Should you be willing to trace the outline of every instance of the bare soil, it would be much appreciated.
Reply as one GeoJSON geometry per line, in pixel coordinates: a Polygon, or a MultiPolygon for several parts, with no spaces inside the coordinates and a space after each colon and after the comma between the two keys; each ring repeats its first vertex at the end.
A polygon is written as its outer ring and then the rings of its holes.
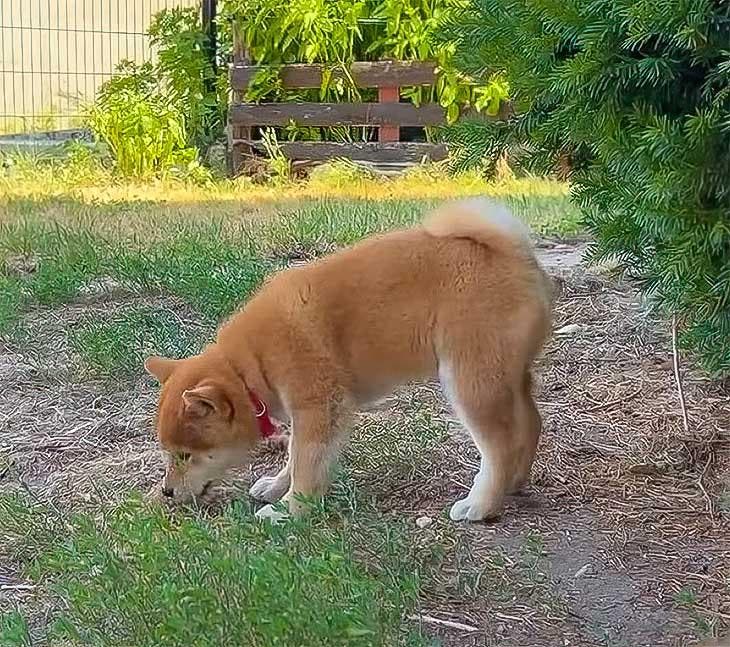
{"type": "MultiPolygon", "coordinates": [[[[679,365],[687,407],[686,429],[679,401],[668,325],[652,315],[633,289],[600,271],[580,267],[581,246],[545,243],[539,253],[559,285],[555,334],[540,365],[538,400],[544,419],[544,431],[530,487],[509,502],[503,519],[491,524],[452,524],[446,515],[449,505],[467,489],[477,466],[476,451],[433,383],[406,388],[360,417],[353,440],[343,460],[343,479],[382,510],[384,517],[412,520],[414,539],[425,547],[440,547],[423,593],[419,620],[446,645],[559,646],[677,646],[693,644],[703,637],[727,635],[730,628],[730,389],[699,376],[685,357],[679,365]],[[426,527],[418,529],[415,520],[427,516],[426,527]]],[[[149,379],[111,383],[83,375],[67,341],[67,332],[80,317],[140,305],[140,298],[116,294],[107,298],[83,300],[59,309],[38,309],[25,317],[32,343],[6,340],[0,347],[0,490],[21,487],[61,507],[92,503],[112,504],[132,489],[155,492],[162,468],[150,426],[157,390],[149,379]]],[[[10,566],[0,566],[0,608],[34,593],[10,566]]],[[[281,449],[264,447],[251,470],[254,476],[273,470],[282,457],[281,449]]],[[[251,474],[245,473],[218,488],[218,497],[242,496],[251,474]]],[[[180,302],[161,300],[183,319],[195,317],[180,302]]]]}

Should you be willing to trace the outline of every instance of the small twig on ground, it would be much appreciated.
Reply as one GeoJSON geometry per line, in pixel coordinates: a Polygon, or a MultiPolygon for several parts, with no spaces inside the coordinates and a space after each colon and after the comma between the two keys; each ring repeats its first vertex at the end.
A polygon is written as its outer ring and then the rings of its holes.
{"type": "Polygon", "coordinates": [[[640,387],[627,395],[604,403],[597,404],[584,410],[584,413],[590,413],[613,407],[614,406],[631,400],[640,394],[643,390],[643,386],[640,387]]]}
{"type": "Polygon", "coordinates": [[[458,622],[440,619],[427,615],[417,615],[409,616],[408,619],[414,621],[446,627],[463,631],[474,632],[479,631],[479,628],[474,626],[458,622]]]}
{"type": "Polygon", "coordinates": [[[16,584],[12,585],[0,585],[0,591],[30,591],[35,589],[36,587],[35,585],[27,584],[16,584]]]}
{"type": "Polygon", "coordinates": [[[685,433],[689,434],[689,423],[683,387],[679,367],[679,358],[677,342],[677,323],[676,314],[672,314],[672,343],[673,365],[675,379],[681,408],[683,424],[685,433]]]}

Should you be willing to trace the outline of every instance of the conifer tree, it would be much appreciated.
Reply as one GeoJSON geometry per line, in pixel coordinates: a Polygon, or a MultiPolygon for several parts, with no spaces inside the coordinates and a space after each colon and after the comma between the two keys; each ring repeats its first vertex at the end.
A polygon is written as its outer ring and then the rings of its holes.
{"type": "Polygon", "coordinates": [[[714,374],[730,373],[730,3],[719,0],[472,0],[468,11],[450,24],[445,36],[456,42],[460,66],[468,74],[486,76],[502,72],[508,79],[517,115],[505,126],[464,122],[453,134],[472,161],[505,146],[518,144],[536,167],[549,168],[561,154],[570,156],[574,195],[595,238],[594,259],[616,258],[667,313],[676,314],[682,326],[681,341],[696,352],[714,374]]]}

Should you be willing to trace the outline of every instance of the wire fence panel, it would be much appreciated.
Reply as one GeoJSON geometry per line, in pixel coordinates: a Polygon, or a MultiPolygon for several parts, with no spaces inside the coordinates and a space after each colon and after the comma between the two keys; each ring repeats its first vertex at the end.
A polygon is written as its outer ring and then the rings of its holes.
{"type": "Polygon", "coordinates": [[[179,6],[198,6],[201,0],[0,0],[0,134],[60,130],[80,126],[84,105],[91,101],[100,85],[112,75],[117,64],[125,58],[140,63],[152,57],[147,32],[152,16],[161,9],[179,6]]]}

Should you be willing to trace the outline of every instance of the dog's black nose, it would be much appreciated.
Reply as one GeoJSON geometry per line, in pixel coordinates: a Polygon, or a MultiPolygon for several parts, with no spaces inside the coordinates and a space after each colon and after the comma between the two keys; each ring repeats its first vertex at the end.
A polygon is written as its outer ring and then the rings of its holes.
{"type": "Polygon", "coordinates": [[[163,487],[162,489],[162,493],[165,497],[172,498],[174,495],[174,490],[171,488],[163,487]]]}

